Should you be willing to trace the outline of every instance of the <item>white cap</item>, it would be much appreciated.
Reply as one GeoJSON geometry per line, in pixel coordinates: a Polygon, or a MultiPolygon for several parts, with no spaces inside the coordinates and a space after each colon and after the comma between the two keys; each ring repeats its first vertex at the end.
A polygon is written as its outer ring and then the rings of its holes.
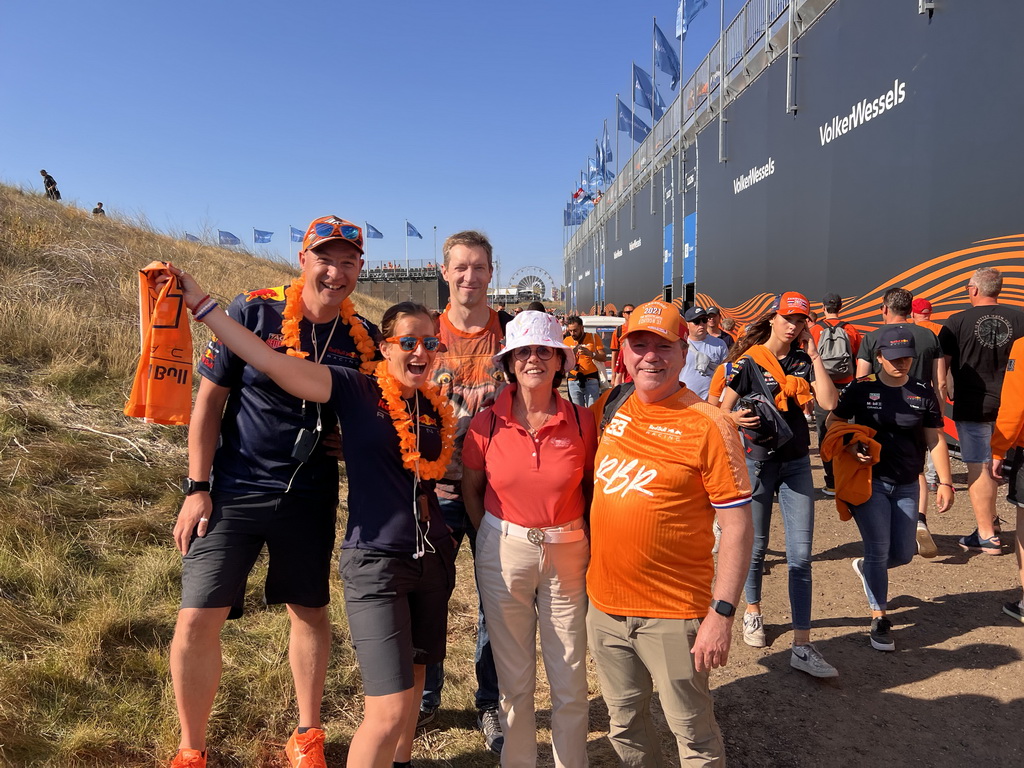
{"type": "Polygon", "coordinates": [[[502,351],[492,357],[492,364],[500,369],[502,357],[516,348],[530,346],[545,346],[564,351],[563,373],[567,375],[573,369],[575,362],[572,348],[563,343],[562,327],[558,320],[545,312],[527,310],[516,315],[506,326],[505,346],[502,351]]]}

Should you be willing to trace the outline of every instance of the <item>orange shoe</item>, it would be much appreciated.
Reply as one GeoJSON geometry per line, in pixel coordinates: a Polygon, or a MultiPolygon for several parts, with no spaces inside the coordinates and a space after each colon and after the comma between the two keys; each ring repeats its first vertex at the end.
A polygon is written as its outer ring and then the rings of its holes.
{"type": "Polygon", "coordinates": [[[180,749],[170,764],[170,768],[206,768],[207,761],[206,752],[192,749],[180,749]]]}
{"type": "Polygon", "coordinates": [[[286,755],[292,768],[327,768],[324,752],[325,732],[319,728],[314,727],[301,734],[296,730],[289,739],[285,748],[286,755]]]}

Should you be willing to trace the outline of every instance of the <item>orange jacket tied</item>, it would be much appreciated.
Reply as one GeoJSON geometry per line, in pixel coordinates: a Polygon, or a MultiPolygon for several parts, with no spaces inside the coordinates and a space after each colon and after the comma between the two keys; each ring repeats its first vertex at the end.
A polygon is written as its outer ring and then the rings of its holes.
{"type": "Polygon", "coordinates": [[[863,504],[870,499],[872,492],[872,466],[879,461],[881,445],[872,439],[877,431],[867,426],[845,423],[836,423],[830,427],[820,447],[820,455],[823,460],[832,461],[835,481],[835,500],[840,519],[844,521],[853,519],[849,507],[863,504]],[[846,450],[848,443],[856,441],[863,442],[867,447],[872,460],[864,465],[846,450]],[[844,439],[847,435],[851,436],[849,440],[844,439]]]}
{"type": "Polygon", "coordinates": [[[805,379],[785,374],[777,357],[763,345],[756,345],[748,349],[746,354],[756,363],[773,377],[780,386],[780,391],[775,397],[776,406],[781,411],[788,411],[788,398],[794,398],[801,407],[813,399],[809,382],[805,379]]]}
{"type": "Polygon", "coordinates": [[[151,423],[180,425],[189,424],[192,396],[193,347],[187,309],[176,280],[167,281],[158,293],[155,280],[167,269],[163,262],[155,261],[140,270],[139,284],[141,353],[130,397],[124,409],[125,415],[144,419],[151,423]]]}

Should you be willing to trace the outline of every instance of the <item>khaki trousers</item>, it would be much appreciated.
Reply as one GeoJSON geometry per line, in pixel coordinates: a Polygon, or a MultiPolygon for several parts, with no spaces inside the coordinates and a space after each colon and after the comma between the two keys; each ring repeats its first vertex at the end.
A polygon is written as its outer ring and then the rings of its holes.
{"type": "Polygon", "coordinates": [[[664,765],[658,734],[651,715],[650,704],[655,685],[670,729],[676,738],[681,766],[713,766],[720,768],[725,765],[724,746],[714,715],[707,672],[696,672],[690,652],[700,621],[611,616],[591,606],[587,621],[591,652],[596,660],[603,695],[609,712],[609,738],[622,764],[631,768],[656,768],[664,765]]]}
{"type": "Polygon", "coordinates": [[[478,531],[475,563],[478,586],[492,646],[500,693],[500,716],[504,738],[501,761],[502,768],[534,768],[537,758],[535,709],[536,667],[536,638],[539,627],[542,658],[550,685],[552,741],[555,764],[558,768],[586,768],[589,706],[586,673],[586,623],[587,603],[585,575],[589,557],[589,541],[585,538],[575,542],[535,544],[510,535],[484,522],[478,531]]]}

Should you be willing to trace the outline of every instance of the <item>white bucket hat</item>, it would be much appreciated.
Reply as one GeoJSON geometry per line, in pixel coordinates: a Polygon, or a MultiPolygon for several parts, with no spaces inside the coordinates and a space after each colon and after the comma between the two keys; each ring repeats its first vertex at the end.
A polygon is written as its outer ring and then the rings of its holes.
{"type": "Polygon", "coordinates": [[[545,312],[527,310],[516,315],[506,326],[505,347],[497,354],[492,357],[492,364],[497,368],[501,368],[501,360],[508,353],[519,347],[534,346],[544,346],[564,351],[563,374],[567,375],[575,365],[573,350],[562,341],[562,328],[557,319],[545,312]]]}

